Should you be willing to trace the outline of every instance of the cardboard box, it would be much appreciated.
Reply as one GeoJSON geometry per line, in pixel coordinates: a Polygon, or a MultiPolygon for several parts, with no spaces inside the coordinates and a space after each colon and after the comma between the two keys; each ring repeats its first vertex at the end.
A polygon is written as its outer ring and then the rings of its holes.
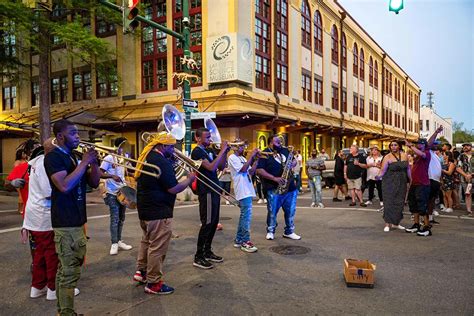
{"type": "Polygon", "coordinates": [[[349,259],[344,259],[344,274],[346,285],[349,287],[362,287],[373,288],[374,284],[375,276],[376,265],[371,263],[367,260],[349,259]]]}

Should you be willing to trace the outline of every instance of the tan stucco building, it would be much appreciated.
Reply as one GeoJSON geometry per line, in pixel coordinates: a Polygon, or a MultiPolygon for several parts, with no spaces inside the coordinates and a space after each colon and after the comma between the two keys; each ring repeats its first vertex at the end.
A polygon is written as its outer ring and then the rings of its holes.
{"type": "MultiPolygon", "coordinates": [[[[420,88],[416,83],[335,0],[192,0],[190,9],[192,52],[199,69],[193,71],[200,79],[192,82],[192,99],[199,101],[199,111],[216,112],[216,123],[223,139],[232,140],[237,137],[248,140],[252,146],[265,147],[268,135],[281,132],[287,144],[301,150],[305,159],[312,148],[325,148],[332,156],[337,149],[347,147],[354,143],[367,147],[376,144],[383,147],[390,138],[418,138],[420,88]]],[[[144,28],[141,38],[123,34],[120,28],[91,18],[90,28],[117,48],[117,80],[107,81],[97,77],[95,68],[64,57],[64,48],[56,47],[51,56],[52,99],[51,114],[53,120],[65,117],[81,124],[85,129],[95,128],[99,131],[90,135],[100,138],[106,146],[121,133],[131,141],[131,153],[136,156],[143,146],[140,135],[144,132],[156,130],[163,105],[169,103],[181,108],[181,92],[172,74],[181,71],[180,60],[182,50],[171,36],[144,28]]],[[[0,121],[29,124],[37,123],[38,103],[38,70],[31,66],[30,77],[15,88],[7,82],[3,82],[2,95],[3,104],[0,121]]],[[[153,0],[151,9],[146,10],[144,15],[179,31],[182,14],[175,0],[153,0]]],[[[2,135],[2,172],[8,172],[12,164],[14,148],[20,142],[18,130],[3,126],[2,135]]],[[[202,126],[203,120],[192,120],[193,129],[202,126]]],[[[38,56],[33,55],[30,62],[37,63],[38,56]]]]}

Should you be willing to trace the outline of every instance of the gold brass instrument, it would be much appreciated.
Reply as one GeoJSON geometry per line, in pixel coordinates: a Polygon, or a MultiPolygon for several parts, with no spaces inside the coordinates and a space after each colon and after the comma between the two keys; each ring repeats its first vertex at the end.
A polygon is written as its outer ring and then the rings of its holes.
{"type": "MultiPolygon", "coordinates": [[[[137,160],[131,158],[125,157],[115,153],[115,148],[96,144],[84,141],[80,141],[79,146],[81,149],[85,149],[92,148],[98,152],[99,158],[102,161],[107,155],[111,155],[112,157],[116,158],[117,162],[116,165],[135,171],[138,169],[131,164],[141,164],[144,166],[154,169],[154,172],[147,171],[141,170],[141,173],[157,178],[159,178],[161,174],[161,170],[158,166],[144,162],[140,162],[137,160]],[[131,163],[130,165],[126,163],[131,163]]],[[[54,138],[52,143],[57,146],[54,138]]]]}
{"type": "MultiPolygon", "coordinates": [[[[240,205],[238,200],[228,192],[222,189],[222,192],[208,183],[214,183],[217,188],[219,185],[199,171],[202,161],[198,160],[198,161],[192,159],[188,157],[179,150],[175,148],[174,150],[173,157],[177,163],[175,166],[176,175],[178,175],[177,167],[182,172],[194,172],[198,175],[197,179],[214,192],[236,206],[240,205]],[[207,181],[203,181],[204,178],[207,181]]],[[[173,106],[168,104],[163,108],[162,115],[165,129],[178,140],[184,138],[186,128],[182,114],[173,106]]],[[[212,120],[208,119],[210,123],[204,125],[210,130],[211,136],[211,140],[219,144],[221,144],[220,135],[216,126],[212,120]]],[[[142,134],[142,140],[147,143],[151,142],[156,133],[149,133],[147,132],[142,134]]],[[[234,143],[234,145],[241,145],[240,141],[239,143],[234,143]]]]}
{"type": "Polygon", "coordinates": [[[293,161],[294,153],[293,148],[292,146],[288,146],[289,153],[286,161],[284,167],[283,172],[281,176],[285,181],[284,184],[279,184],[279,185],[276,190],[277,194],[284,194],[288,192],[290,181],[290,177],[293,177],[293,173],[292,170],[291,165],[293,161]]]}

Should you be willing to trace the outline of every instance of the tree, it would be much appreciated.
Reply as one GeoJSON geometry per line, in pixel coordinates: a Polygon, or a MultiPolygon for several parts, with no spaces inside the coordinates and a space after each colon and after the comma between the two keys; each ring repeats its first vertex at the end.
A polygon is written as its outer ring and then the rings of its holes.
{"type": "Polygon", "coordinates": [[[453,143],[455,144],[467,142],[474,142],[474,132],[463,128],[464,123],[462,122],[454,122],[453,125],[453,143]]]}
{"type": "Polygon", "coordinates": [[[0,0],[0,35],[2,40],[0,44],[0,73],[5,79],[14,84],[24,80],[29,80],[30,54],[39,54],[39,61],[37,65],[30,65],[39,69],[40,89],[39,93],[40,105],[39,117],[40,137],[41,141],[46,140],[50,135],[51,130],[50,125],[50,73],[51,43],[53,39],[56,45],[64,45],[67,60],[79,60],[89,65],[94,65],[100,75],[107,77],[114,75],[105,70],[110,68],[110,63],[115,59],[116,51],[103,39],[97,37],[83,24],[95,16],[100,19],[117,24],[122,23],[120,14],[105,7],[98,5],[96,1],[84,0],[52,0],[52,12],[46,10],[42,7],[37,7],[36,1],[14,0],[0,0]],[[101,64],[96,64],[100,57],[101,64]]]}

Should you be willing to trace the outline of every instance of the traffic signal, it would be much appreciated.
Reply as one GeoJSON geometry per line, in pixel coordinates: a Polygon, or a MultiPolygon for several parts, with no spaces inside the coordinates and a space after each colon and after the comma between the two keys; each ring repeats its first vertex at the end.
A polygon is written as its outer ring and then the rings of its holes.
{"type": "Polygon", "coordinates": [[[401,9],[402,10],[404,7],[404,0],[389,0],[389,11],[394,11],[397,15],[401,9]]]}
{"type": "Polygon", "coordinates": [[[139,26],[139,22],[136,18],[139,12],[138,8],[134,7],[131,8],[125,7],[123,11],[123,31],[124,33],[133,32],[139,26]]]}

